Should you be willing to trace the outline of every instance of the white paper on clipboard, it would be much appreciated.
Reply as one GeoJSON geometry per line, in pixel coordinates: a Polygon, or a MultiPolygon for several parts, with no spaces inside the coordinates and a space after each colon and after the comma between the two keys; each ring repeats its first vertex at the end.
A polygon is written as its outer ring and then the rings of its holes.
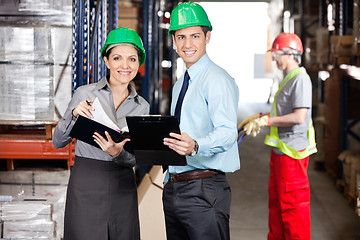
{"type": "MultiPolygon", "coordinates": [[[[118,127],[108,116],[105,112],[101,105],[99,100],[97,96],[92,104],[91,104],[94,108],[95,110],[91,112],[93,116],[92,120],[96,121],[104,125],[117,131],[121,132],[121,131],[118,127]]],[[[124,131],[123,129],[122,131],[124,131]]]]}

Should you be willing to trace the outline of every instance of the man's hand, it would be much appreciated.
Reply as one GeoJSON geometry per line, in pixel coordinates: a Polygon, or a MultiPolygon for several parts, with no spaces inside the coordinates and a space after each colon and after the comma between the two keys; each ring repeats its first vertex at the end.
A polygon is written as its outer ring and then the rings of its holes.
{"type": "Polygon", "coordinates": [[[262,115],[264,116],[254,119],[246,124],[244,127],[244,131],[245,131],[247,135],[251,135],[250,134],[255,137],[256,135],[260,133],[260,128],[265,126],[269,126],[269,115],[262,115]]]}
{"type": "Polygon", "coordinates": [[[174,138],[164,138],[164,145],[168,146],[168,147],[176,152],[181,155],[186,156],[190,154],[193,150],[195,146],[195,142],[194,141],[188,134],[184,133],[178,134],[174,133],[170,133],[170,136],[174,138]]]}

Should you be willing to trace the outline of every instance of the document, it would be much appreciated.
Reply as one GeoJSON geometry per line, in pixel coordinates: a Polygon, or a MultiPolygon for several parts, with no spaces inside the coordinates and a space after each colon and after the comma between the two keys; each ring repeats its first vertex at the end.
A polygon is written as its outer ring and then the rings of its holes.
{"type": "MultiPolygon", "coordinates": [[[[107,116],[100,103],[97,97],[92,105],[96,110],[90,112],[94,115],[92,119],[79,115],[69,135],[74,138],[87,143],[93,146],[100,148],[100,147],[94,140],[93,135],[96,131],[101,135],[106,138],[105,131],[109,133],[113,141],[118,143],[122,141],[127,138],[130,138],[130,135],[128,131],[125,131],[127,128],[120,130],[114,122],[107,116]]],[[[124,147],[126,151],[132,152],[131,144],[126,143],[124,147]]]]}
{"type": "Polygon", "coordinates": [[[92,108],[93,106],[95,110],[90,112],[93,116],[93,120],[98,122],[108,127],[120,132],[121,131],[118,127],[108,116],[105,112],[101,105],[100,101],[99,100],[97,96],[92,104],[92,108]]]}

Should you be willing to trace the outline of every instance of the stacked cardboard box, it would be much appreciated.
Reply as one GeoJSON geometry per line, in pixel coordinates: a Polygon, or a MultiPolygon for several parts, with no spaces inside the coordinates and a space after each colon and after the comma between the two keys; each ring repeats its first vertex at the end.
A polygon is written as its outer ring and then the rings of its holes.
{"type": "Polygon", "coordinates": [[[343,175],[345,182],[346,186],[345,193],[351,197],[351,199],[353,199],[359,201],[360,193],[360,152],[358,151],[354,151],[349,150],[342,152],[339,156],[339,160],[342,162],[343,166],[343,175]]]}
{"type": "Polygon", "coordinates": [[[334,35],[330,37],[330,53],[331,51],[330,58],[330,63],[335,65],[346,64],[350,64],[351,62],[351,55],[352,57],[354,39],[352,35],[346,35],[342,36],[336,35],[334,35]]]}
{"type": "Polygon", "coordinates": [[[140,222],[141,240],[166,240],[165,221],[163,210],[162,200],[163,182],[165,175],[162,170],[162,166],[153,166],[149,174],[145,175],[138,188],[139,216],[140,222]]]}
{"type": "Polygon", "coordinates": [[[340,176],[340,164],[338,160],[338,157],[341,151],[340,148],[340,118],[341,114],[340,107],[340,99],[341,79],[343,76],[343,70],[335,68],[330,71],[330,77],[326,80],[325,85],[325,101],[324,106],[325,128],[324,151],[325,166],[327,171],[334,177],[337,178],[340,176]]]}
{"type": "Polygon", "coordinates": [[[118,10],[118,27],[128,27],[138,32],[139,20],[138,22],[139,16],[139,9],[136,7],[130,2],[119,1],[118,10]]]}

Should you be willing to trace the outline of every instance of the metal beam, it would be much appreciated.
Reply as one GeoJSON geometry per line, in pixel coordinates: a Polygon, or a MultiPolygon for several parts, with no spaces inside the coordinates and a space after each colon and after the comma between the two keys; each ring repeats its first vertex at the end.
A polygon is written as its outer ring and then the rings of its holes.
{"type": "Polygon", "coordinates": [[[75,92],[76,88],[85,84],[88,84],[89,79],[89,53],[88,49],[89,35],[88,31],[89,27],[89,0],[73,0],[73,35],[72,72],[72,91],[75,92]]]}
{"type": "Polygon", "coordinates": [[[73,0],[73,32],[72,65],[72,93],[76,90],[77,87],[94,82],[96,82],[106,74],[106,67],[100,56],[101,48],[105,42],[106,37],[108,32],[117,27],[118,6],[116,0],[73,0]],[[90,21],[90,13],[92,13],[92,21],[90,21]]]}

